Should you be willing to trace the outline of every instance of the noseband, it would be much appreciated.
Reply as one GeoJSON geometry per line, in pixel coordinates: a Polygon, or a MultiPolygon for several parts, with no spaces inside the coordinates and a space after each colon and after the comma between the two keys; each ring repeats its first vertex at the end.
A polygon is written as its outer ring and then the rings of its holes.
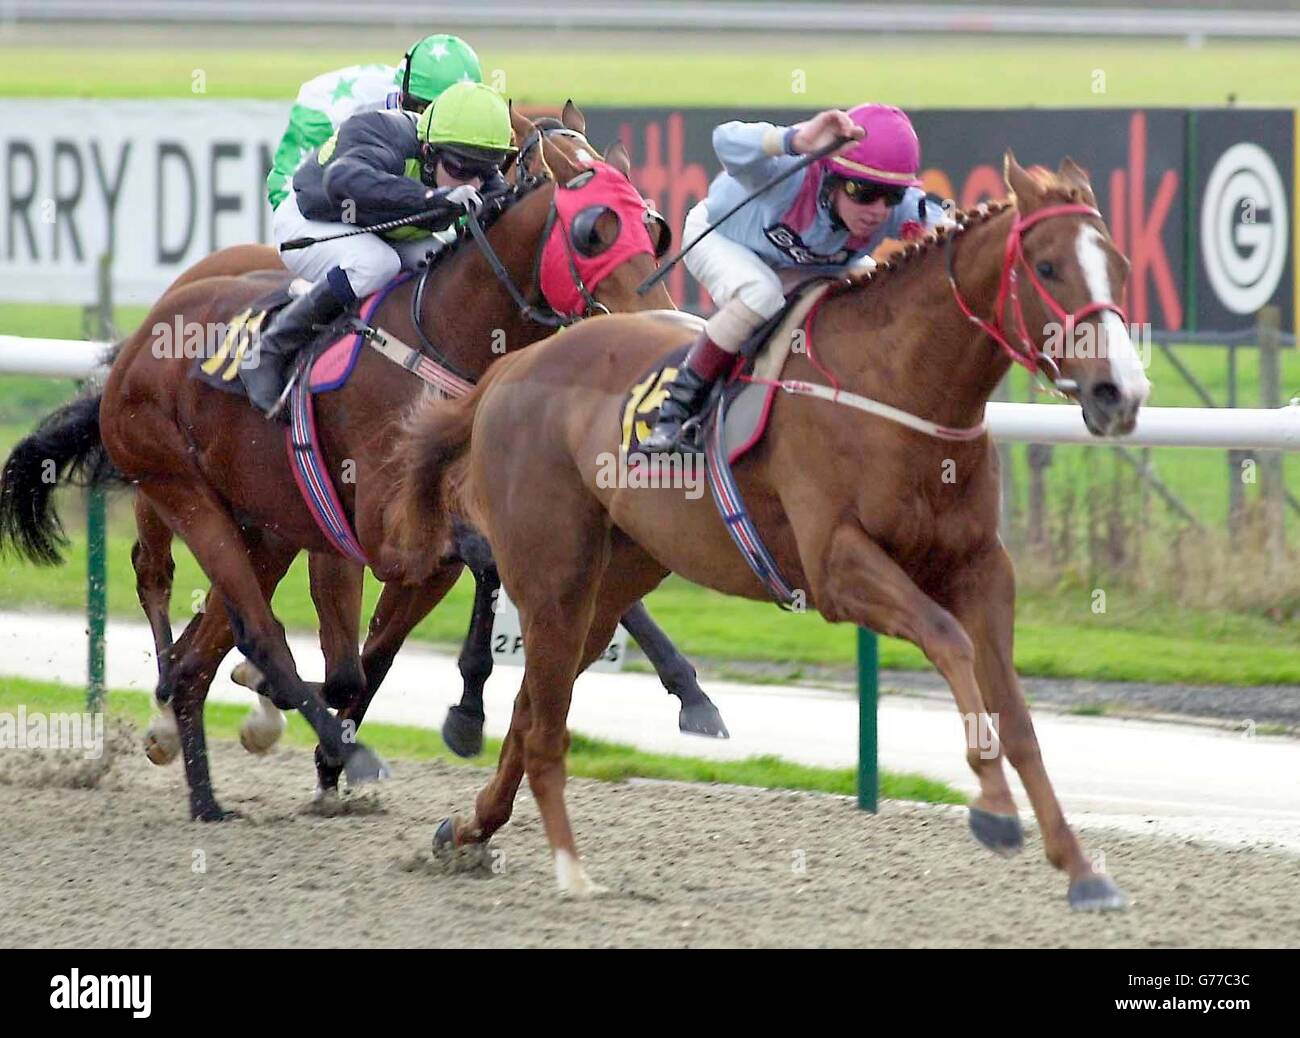
{"type": "Polygon", "coordinates": [[[1068,313],[1043,286],[1025,257],[1023,239],[1026,232],[1039,222],[1057,216],[1082,215],[1101,219],[1100,211],[1080,202],[1045,207],[1014,221],[1006,241],[993,320],[987,320],[974,313],[964,298],[956,282],[954,234],[950,234],[945,242],[948,279],[958,306],[966,317],[994,340],[1011,359],[1034,374],[1044,374],[1058,392],[1066,396],[1077,396],[1078,387],[1074,380],[1064,378],[1055,360],[1038,347],[1028,332],[1020,296],[1019,270],[1022,266],[1039,298],[1066,328],[1071,328],[1079,321],[1097,313],[1114,312],[1127,324],[1127,315],[1119,304],[1106,301],[1093,301],[1068,313]],[[1008,303],[1015,326],[1009,327],[1007,317],[1008,303]],[[1018,340],[1019,346],[1013,345],[1011,335],[1018,340]]]}

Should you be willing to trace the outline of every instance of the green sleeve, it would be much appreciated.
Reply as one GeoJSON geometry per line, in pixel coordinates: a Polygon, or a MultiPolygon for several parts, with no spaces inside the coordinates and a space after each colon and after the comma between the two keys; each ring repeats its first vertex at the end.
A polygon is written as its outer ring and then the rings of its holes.
{"type": "Polygon", "coordinates": [[[276,151],[267,181],[267,194],[271,208],[275,209],[291,189],[292,178],[303,158],[312,150],[322,144],[334,134],[333,122],[323,112],[295,103],[291,110],[289,123],[276,151]]]}

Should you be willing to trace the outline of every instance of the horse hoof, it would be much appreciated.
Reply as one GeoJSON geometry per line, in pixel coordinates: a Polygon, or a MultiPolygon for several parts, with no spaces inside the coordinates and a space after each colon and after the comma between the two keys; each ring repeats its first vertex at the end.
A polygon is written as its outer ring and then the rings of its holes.
{"type": "Polygon", "coordinates": [[[682,707],[679,716],[679,729],[682,733],[699,735],[719,739],[729,739],[729,732],[723,721],[719,712],[712,702],[706,701],[682,707]]]}
{"type": "Polygon", "coordinates": [[[463,758],[472,758],[482,753],[484,718],[471,713],[457,703],[450,707],[441,732],[445,743],[452,752],[463,758]]]}
{"type": "Polygon", "coordinates": [[[344,764],[344,772],[351,787],[387,779],[391,773],[387,766],[379,756],[362,744],[357,743],[344,764]]]}
{"type": "Polygon", "coordinates": [[[972,833],[983,846],[1004,857],[1014,856],[1023,849],[1024,838],[1023,829],[1018,815],[1004,815],[991,812],[972,806],[969,810],[969,822],[972,833]]]}
{"type": "Polygon", "coordinates": [[[256,692],[260,691],[265,679],[261,671],[251,661],[243,660],[233,668],[231,674],[231,680],[235,683],[256,692]]]}
{"type": "Polygon", "coordinates": [[[593,881],[587,872],[582,862],[565,851],[558,851],[555,856],[555,863],[557,882],[560,895],[567,898],[584,899],[595,897],[608,893],[608,888],[593,881]]]}
{"type": "Polygon", "coordinates": [[[441,822],[435,831],[432,842],[433,851],[435,855],[448,848],[454,848],[454,818],[448,817],[441,822]]]}
{"type": "Polygon", "coordinates": [[[432,839],[432,856],[441,869],[449,874],[480,874],[493,872],[493,853],[487,841],[472,840],[458,846],[455,841],[456,819],[450,816],[440,823],[432,839]]]}
{"type": "Polygon", "coordinates": [[[164,712],[154,717],[145,733],[143,740],[144,752],[151,763],[160,766],[170,764],[180,753],[180,739],[175,720],[169,708],[164,708],[164,712]]]}
{"type": "Polygon", "coordinates": [[[255,755],[262,755],[268,753],[280,739],[286,727],[284,715],[265,703],[253,708],[241,724],[239,735],[241,744],[246,751],[255,755]]]}
{"type": "Polygon", "coordinates": [[[238,811],[224,809],[214,802],[191,810],[191,820],[207,823],[231,821],[242,817],[238,811]]]}
{"type": "Polygon", "coordinates": [[[316,804],[320,804],[324,802],[337,802],[339,799],[339,792],[337,786],[327,787],[318,785],[315,789],[312,798],[312,802],[316,804]]]}
{"type": "Polygon", "coordinates": [[[1106,874],[1093,874],[1070,885],[1068,896],[1070,907],[1077,911],[1109,911],[1124,910],[1128,908],[1128,899],[1119,887],[1106,874]]]}

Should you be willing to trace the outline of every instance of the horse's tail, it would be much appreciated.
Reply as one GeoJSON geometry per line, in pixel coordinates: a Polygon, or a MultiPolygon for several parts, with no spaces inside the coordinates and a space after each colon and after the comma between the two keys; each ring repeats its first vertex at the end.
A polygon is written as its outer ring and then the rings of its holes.
{"type": "Polygon", "coordinates": [[[468,466],[468,455],[475,416],[485,388],[493,381],[492,376],[509,358],[502,358],[468,396],[452,400],[425,400],[408,419],[393,458],[397,476],[395,494],[385,514],[384,559],[385,580],[398,576],[407,583],[418,583],[427,578],[438,562],[450,553],[453,514],[461,511],[461,492],[468,466]]]}
{"type": "Polygon", "coordinates": [[[63,561],[61,550],[68,542],[54,505],[53,492],[59,484],[102,486],[121,481],[121,475],[115,469],[104,450],[100,434],[101,391],[81,395],[45,417],[35,431],[15,445],[0,473],[0,552],[12,553],[39,565],[53,565],[63,561]]]}

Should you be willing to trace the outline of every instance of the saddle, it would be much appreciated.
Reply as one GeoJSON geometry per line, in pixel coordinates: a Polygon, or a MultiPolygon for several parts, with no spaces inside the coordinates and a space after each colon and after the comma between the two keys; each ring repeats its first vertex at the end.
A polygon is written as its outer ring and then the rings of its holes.
{"type": "MultiPolygon", "coordinates": [[[[716,415],[722,424],[722,436],[728,462],[734,464],[763,439],[777,387],[749,379],[778,380],[792,350],[800,347],[803,322],[815,302],[836,282],[829,278],[803,282],[788,295],[782,309],[757,329],[741,348],[732,372],[717,383],[693,430],[697,436],[712,425],[716,415]]],[[[629,391],[622,410],[621,448],[632,452],[654,427],[660,406],[667,395],[666,385],[675,378],[690,346],[686,344],[675,348],[660,359],[629,391]]]]}

